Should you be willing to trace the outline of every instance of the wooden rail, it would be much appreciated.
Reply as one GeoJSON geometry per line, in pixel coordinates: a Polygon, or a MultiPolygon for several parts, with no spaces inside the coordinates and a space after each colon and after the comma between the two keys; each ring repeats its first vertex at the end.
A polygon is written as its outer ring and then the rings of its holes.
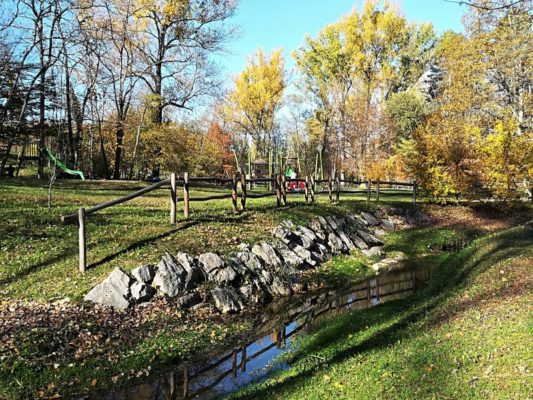
{"type": "Polygon", "coordinates": [[[372,193],[376,193],[376,200],[379,201],[382,195],[395,195],[399,193],[387,193],[382,185],[388,185],[412,188],[412,202],[416,203],[417,191],[416,182],[370,181],[349,180],[331,176],[326,179],[317,179],[313,176],[309,177],[292,179],[280,174],[270,178],[257,178],[247,179],[243,171],[239,174],[234,174],[232,178],[206,177],[190,177],[186,171],[180,179],[175,173],[171,173],[170,178],[158,182],[122,197],[88,208],[80,208],[78,212],[60,216],[61,222],[66,224],[78,222],[79,228],[79,271],[85,273],[87,263],[87,218],[97,212],[113,206],[118,205],[164,187],[170,187],[170,223],[175,224],[177,220],[178,185],[182,185],[183,193],[183,217],[189,218],[191,210],[190,203],[230,199],[233,212],[246,211],[247,198],[256,199],[270,197],[276,197],[277,207],[288,205],[288,196],[302,193],[306,203],[314,203],[317,195],[327,194],[330,202],[340,202],[343,194],[362,194],[366,193],[367,201],[371,201],[372,193]],[[225,188],[231,192],[200,197],[191,197],[191,187],[205,187],[196,185],[200,183],[213,183],[226,186],[215,186],[219,188],[225,188]],[[262,193],[248,192],[248,184],[258,184],[263,182],[275,190],[262,193]],[[365,184],[367,188],[355,189],[349,189],[344,186],[365,184]],[[299,190],[288,190],[287,186],[295,183],[299,190]],[[325,189],[318,187],[316,185],[326,185],[325,189]],[[240,211],[238,202],[240,196],[240,211]],[[240,192],[237,190],[240,183],[240,192]]]}

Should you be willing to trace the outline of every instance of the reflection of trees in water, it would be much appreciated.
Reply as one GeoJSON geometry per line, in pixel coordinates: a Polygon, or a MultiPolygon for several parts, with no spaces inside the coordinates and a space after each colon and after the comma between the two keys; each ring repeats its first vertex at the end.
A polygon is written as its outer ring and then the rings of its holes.
{"type": "Polygon", "coordinates": [[[291,341],[307,334],[313,327],[327,316],[348,311],[365,309],[383,302],[405,298],[427,282],[430,271],[426,268],[415,269],[383,274],[368,279],[338,293],[334,291],[325,292],[298,299],[292,298],[292,306],[288,307],[284,313],[280,313],[280,309],[273,305],[271,316],[266,309],[265,314],[271,318],[263,319],[268,327],[277,327],[267,333],[265,326],[258,328],[259,339],[244,343],[204,364],[200,364],[190,368],[186,365],[169,373],[166,377],[150,384],[143,384],[120,393],[114,393],[109,399],[147,400],[195,398],[210,398],[216,394],[227,393],[251,382],[263,377],[276,367],[276,359],[287,350],[291,341]],[[255,365],[250,371],[247,367],[249,363],[274,348],[281,350],[272,354],[259,367],[255,365]]]}

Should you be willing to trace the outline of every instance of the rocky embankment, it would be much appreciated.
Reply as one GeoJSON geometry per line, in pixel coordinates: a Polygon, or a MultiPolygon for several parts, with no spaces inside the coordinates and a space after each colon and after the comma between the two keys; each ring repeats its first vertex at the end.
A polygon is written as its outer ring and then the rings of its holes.
{"type": "Polygon", "coordinates": [[[376,272],[398,268],[402,266],[403,254],[397,254],[393,257],[387,257],[383,254],[381,237],[388,231],[419,223],[428,223],[428,217],[419,210],[391,208],[370,213],[366,212],[343,217],[337,216],[315,217],[308,222],[307,226],[296,225],[290,221],[284,221],[272,230],[272,241],[259,243],[252,246],[245,243],[239,244],[240,252],[226,260],[212,251],[195,257],[181,251],[176,254],[165,253],[156,265],[140,265],[129,274],[117,267],[103,282],[96,286],[85,296],[85,300],[123,310],[134,304],[146,302],[159,295],[177,298],[177,303],[181,308],[198,307],[206,301],[212,302],[221,313],[232,313],[240,311],[248,305],[264,304],[277,297],[288,296],[306,289],[300,281],[302,271],[309,270],[339,254],[346,254],[352,251],[362,251],[366,256],[383,258],[371,266],[376,272]],[[207,283],[210,288],[209,295],[204,300],[196,289],[207,283]]]}

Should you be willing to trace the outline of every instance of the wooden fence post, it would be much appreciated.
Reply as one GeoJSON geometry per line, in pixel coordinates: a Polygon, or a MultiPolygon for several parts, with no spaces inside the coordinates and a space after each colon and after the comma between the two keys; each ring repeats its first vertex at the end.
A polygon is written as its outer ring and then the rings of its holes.
{"type": "Polygon", "coordinates": [[[84,274],[86,270],[86,255],[87,251],[86,236],[86,221],[85,208],[79,208],[78,212],[79,232],[79,269],[82,274],[84,274]]]}
{"type": "Polygon", "coordinates": [[[189,389],[189,370],[187,366],[186,365],[183,369],[183,396],[185,399],[188,395],[189,389]]]}
{"type": "Polygon", "coordinates": [[[336,202],[339,203],[340,201],[340,178],[338,175],[336,178],[336,202]]]}
{"type": "Polygon", "coordinates": [[[185,218],[188,218],[189,216],[189,174],[188,172],[184,172],[184,177],[183,175],[184,181],[183,191],[184,193],[184,197],[183,201],[184,205],[184,214],[185,218]]]}
{"type": "Polygon", "coordinates": [[[232,179],[232,201],[233,211],[236,212],[238,211],[238,194],[237,189],[238,191],[238,184],[237,175],[238,174],[234,173],[232,179]]]}
{"type": "Polygon", "coordinates": [[[276,176],[276,193],[277,207],[280,207],[281,205],[281,176],[282,175],[278,174],[276,176]]]}
{"type": "Polygon", "coordinates": [[[237,350],[233,350],[232,355],[232,369],[234,379],[236,376],[237,378],[237,350]]]}
{"type": "Polygon", "coordinates": [[[241,174],[240,178],[241,184],[241,189],[242,193],[241,194],[241,202],[242,210],[245,211],[246,209],[246,201],[247,193],[246,180],[246,176],[244,173],[244,169],[241,169],[241,174]]]}
{"type": "Polygon", "coordinates": [[[378,178],[377,182],[376,191],[376,201],[378,201],[379,203],[380,197],[380,181],[378,178]]]}
{"type": "Polygon", "coordinates": [[[305,178],[304,194],[305,198],[305,202],[308,203],[309,201],[309,180],[307,175],[305,178]]]}
{"type": "Polygon", "coordinates": [[[331,203],[333,202],[332,197],[332,179],[331,174],[328,179],[328,190],[329,202],[331,203]]]}
{"type": "Polygon", "coordinates": [[[371,182],[370,178],[367,182],[367,202],[370,202],[371,194],[371,182]]]}
{"type": "Polygon", "coordinates": [[[246,367],[247,357],[246,346],[243,346],[242,350],[241,361],[241,370],[242,372],[246,372],[246,367]]]}
{"type": "Polygon", "coordinates": [[[315,203],[314,202],[315,200],[316,184],[315,179],[313,174],[311,177],[311,202],[315,203]]]}
{"type": "Polygon", "coordinates": [[[417,189],[417,185],[416,181],[413,181],[413,204],[416,204],[417,189]]]}
{"type": "Polygon", "coordinates": [[[281,175],[281,184],[282,182],[281,188],[282,192],[283,204],[285,206],[287,205],[287,201],[286,186],[286,177],[285,175],[281,175]]]}
{"type": "Polygon", "coordinates": [[[175,225],[176,221],[176,208],[177,202],[176,181],[176,175],[173,171],[173,173],[171,173],[171,180],[170,184],[171,194],[170,216],[170,223],[175,225]]]}

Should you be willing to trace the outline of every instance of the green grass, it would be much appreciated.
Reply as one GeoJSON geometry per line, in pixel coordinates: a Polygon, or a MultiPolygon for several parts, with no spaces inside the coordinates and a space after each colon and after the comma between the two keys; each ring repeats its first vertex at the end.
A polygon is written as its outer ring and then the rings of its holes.
{"type": "MultiPolygon", "coordinates": [[[[478,239],[457,254],[442,253],[431,258],[436,264],[429,288],[409,299],[388,303],[372,309],[353,312],[324,321],[313,334],[304,338],[286,358],[291,364],[291,369],[275,373],[264,382],[248,388],[230,397],[241,399],[322,399],[326,398],[349,399],[528,399],[531,393],[532,328],[531,321],[533,246],[533,229],[530,225],[512,229],[478,239]]],[[[420,234],[420,242],[412,243],[411,250],[427,244],[439,244],[444,237],[455,240],[454,235],[447,231],[435,236],[427,243],[423,229],[393,235],[388,246],[393,247],[411,240],[413,235],[420,234]]]]}
{"type": "MultiPolygon", "coordinates": [[[[0,180],[0,309],[12,306],[19,307],[26,300],[51,300],[68,297],[77,303],[87,291],[117,266],[130,270],[139,264],[157,261],[163,252],[187,251],[194,254],[214,249],[225,254],[233,252],[240,241],[253,242],[269,238],[271,228],[286,218],[302,224],[314,215],[342,214],[376,207],[377,203],[366,204],[364,196],[342,196],[340,205],[329,204],[326,196],[320,196],[315,204],[305,204],[303,195],[289,197],[290,206],[275,208],[275,198],[250,199],[247,212],[233,215],[229,200],[193,203],[191,218],[185,221],[180,212],[177,226],[170,226],[168,222],[169,190],[160,190],[89,217],[88,231],[90,268],[83,277],[77,270],[77,226],[59,224],[60,215],[71,213],[79,207],[88,207],[119,197],[146,185],[142,183],[59,181],[54,188],[52,211],[46,208],[47,189],[44,183],[24,178],[0,180]]],[[[53,329],[36,316],[30,325],[21,324],[11,331],[3,331],[0,364],[0,398],[32,398],[40,391],[65,394],[125,385],[143,375],[155,375],[178,360],[190,359],[219,347],[236,336],[250,334],[253,329],[252,322],[244,317],[231,324],[220,318],[183,314],[170,304],[154,302],[149,308],[131,314],[140,320],[130,327],[131,319],[104,312],[95,312],[88,306],[70,304],[67,308],[82,307],[84,317],[70,316],[53,329]]],[[[318,358],[305,356],[315,351],[332,366],[342,365],[342,352],[371,349],[364,357],[390,347],[398,337],[408,336],[410,320],[424,328],[421,317],[445,302],[453,281],[448,276],[436,280],[432,294],[408,304],[396,303],[382,307],[379,313],[369,312],[336,320],[303,343],[293,371],[279,377],[281,384],[273,388],[271,384],[252,389],[250,393],[269,398],[271,391],[296,398],[298,391],[306,392],[295,382],[309,382],[314,398],[322,398],[323,393],[313,386],[313,378],[326,366],[317,364],[318,358]],[[437,282],[445,282],[447,287],[438,289],[437,282]]],[[[386,237],[387,251],[405,251],[409,263],[442,263],[448,261],[459,268],[461,261],[446,259],[453,252],[480,235],[478,230],[449,227],[416,229],[392,233],[386,237]]],[[[369,260],[359,254],[336,258],[318,268],[312,279],[335,285],[367,275],[369,260]]],[[[381,204],[410,204],[410,196],[396,197],[389,203],[383,195],[381,204]]],[[[193,188],[193,197],[211,194],[217,190],[193,188]]],[[[333,373],[328,370],[327,387],[334,386],[333,373]]],[[[61,312],[61,307],[54,306],[53,311],[43,313],[54,318],[54,312],[61,312]]],[[[375,379],[369,366],[368,379],[375,379]]]]}
{"type": "MultiPolygon", "coordinates": [[[[77,225],[60,225],[59,217],[76,211],[80,207],[89,207],[124,195],[147,184],[141,183],[62,180],[56,183],[53,190],[53,207],[48,211],[46,182],[21,178],[0,180],[0,293],[5,298],[17,298],[47,300],[69,297],[78,302],[90,288],[100,281],[116,266],[129,270],[141,264],[157,262],[165,250],[171,252],[185,251],[195,254],[211,249],[226,254],[234,252],[239,241],[254,242],[269,237],[271,228],[284,219],[290,219],[298,223],[305,223],[314,214],[344,213],[367,207],[363,197],[351,195],[342,197],[340,205],[329,204],[326,196],[319,196],[315,204],[306,206],[303,194],[288,197],[290,206],[276,209],[275,198],[249,199],[246,213],[232,214],[230,200],[220,200],[201,203],[191,203],[191,218],[186,221],[180,211],[176,226],[169,225],[169,190],[162,189],[131,201],[102,211],[88,217],[87,233],[88,239],[88,271],[83,277],[78,271],[78,236],[77,225]]],[[[217,191],[212,189],[193,188],[190,195],[197,198],[217,191]]],[[[404,198],[395,196],[394,201],[409,202],[409,195],[404,198]]]]}

